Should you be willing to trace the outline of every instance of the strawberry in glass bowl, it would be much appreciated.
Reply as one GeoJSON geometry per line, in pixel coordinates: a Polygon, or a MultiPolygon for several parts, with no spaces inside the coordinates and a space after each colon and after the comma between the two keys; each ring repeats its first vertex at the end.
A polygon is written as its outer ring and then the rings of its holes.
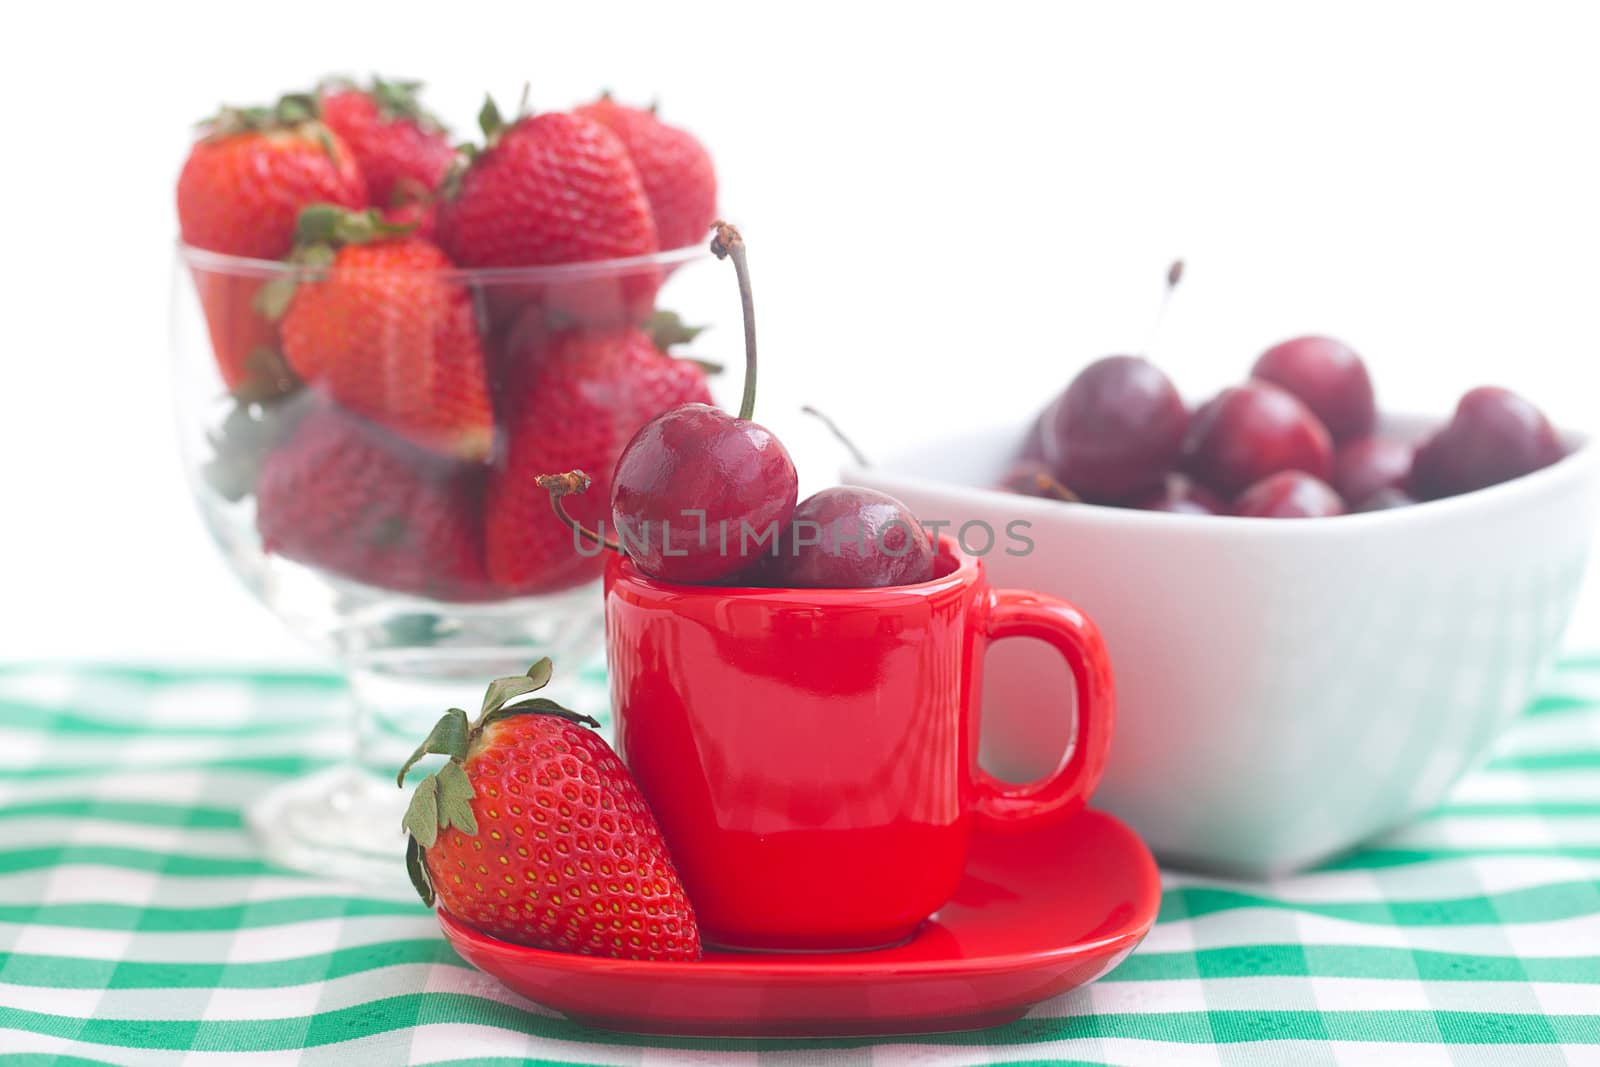
{"type": "Polygon", "coordinates": [[[393,831],[400,814],[390,779],[417,731],[444,706],[466,702],[482,677],[508,674],[541,657],[577,662],[601,644],[600,558],[555,517],[537,475],[576,467],[593,472],[600,491],[571,504],[580,520],[599,520],[615,461],[634,433],[661,410],[712,399],[705,366],[684,352],[697,333],[667,307],[698,323],[719,292],[701,276],[717,189],[709,161],[691,176],[700,189],[661,180],[662,159],[682,159],[684,133],[668,126],[652,141],[652,113],[608,106],[504,118],[491,102],[481,112],[482,144],[458,149],[417,100],[418,83],[376,80],[368,86],[336,81],[259,108],[227,108],[203,126],[179,177],[173,350],[184,462],[203,518],[236,573],[291,629],[336,659],[350,680],[359,738],[357,761],[275,790],[251,814],[273,859],[333,876],[395,878],[393,831]],[[693,231],[693,244],[665,246],[660,236],[693,231]]]}

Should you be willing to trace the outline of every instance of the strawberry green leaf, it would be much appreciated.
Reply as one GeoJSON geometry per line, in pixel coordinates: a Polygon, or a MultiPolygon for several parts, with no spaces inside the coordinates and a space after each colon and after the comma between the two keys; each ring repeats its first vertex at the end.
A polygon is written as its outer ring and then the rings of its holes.
{"type": "Polygon", "coordinates": [[[427,754],[443,754],[454,760],[465,759],[469,731],[466,713],[462,709],[451,708],[438,721],[425,740],[398,771],[397,785],[403,787],[404,778],[408,771],[427,754]]]}
{"type": "Polygon", "coordinates": [[[355,211],[331,203],[312,203],[302,208],[296,218],[296,262],[308,262],[307,255],[311,250],[330,245],[360,244],[391,237],[402,236],[413,231],[418,223],[389,223],[377,208],[355,211]]]}
{"type": "Polygon", "coordinates": [[[446,127],[438,118],[421,107],[417,96],[424,85],[423,81],[411,79],[386,79],[374,74],[369,94],[378,106],[380,115],[385,121],[406,120],[431,131],[446,132],[446,127]]]}
{"type": "Polygon", "coordinates": [[[425,905],[431,908],[435,900],[435,894],[422,855],[422,847],[415,836],[408,836],[405,861],[408,875],[412,883],[425,905]]]}
{"type": "Polygon", "coordinates": [[[536,688],[542,688],[548,683],[553,674],[553,663],[549,657],[545,657],[530,666],[526,673],[526,677],[537,682],[536,688]]]}
{"type": "Polygon", "coordinates": [[[257,291],[252,298],[253,309],[270,322],[278,322],[286,313],[298,286],[298,282],[293,274],[284,274],[264,283],[257,291]]]}
{"type": "Polygon", "coordinates": [[[478,123],[487,143],[493,143],[504,129],[506,124],[500,111],[492,96],[487,96],[478,116],[478,123]]]}
{"type": "Polygon", "coordinates": [[[344,216],[349,213],[348,209],[336,204],[319,202],[306,205],[300,211],[296,219],[295,240],[297,245],[331,242],[344,216]]]}
{"type": "Polygon", "coordinates": [[[245,132],[292,128],[320,119],[320,103],[314,93],[288,93],[270,106],[226,107],[200,123],[211,137],[223,137],[245,132]]]}
{"type": "Polygon", "coordinates": [[[439,829],[457,828],[470,836],[477,832],[476,819],[469,803],[475,792],[461,765],[452,762],[445,765],[437,774],[437,820],[439,829]]]}
{"type": "Polygon", "coordinates": [[[318,121],[317,123],[306,127],[322,149],[325,155],[336,164],[339,162],[339,155],[330,129],[318,121]]]}
{"type": "Polygon", "coordinates": [[[201,473],[206,482],[228,501],[237,502],[253,492],[265,458],[293,428],[304,411],[303,405],[287,402],[284,396],[265,399],[272,388],[294,388],[298,384],[276,353],[268,349],[256,349],[246,360],[247,378],[235,388],[233,405],[217,429],[207,433],[207,439],[213,455],[201,465],[201,473]],[[280,365],[287,379],[269,385],[273,373],[280,365]]]}
{"type": "Polygon", "coordinates": [[[706,328],[702,326],[690,326],[674,311],[659,308],[651,316],[645,328],[657,348],[665,353],[672,346],[693,341],[706,328]]]}
{"type": "Polygon", "coordinates": [[[575,712],[550,699],[541,697],[497,708],[482,718],[479,724],[480,729],[485,726],[513,716],[525,714],[543,714],[554,715],[575,723],[595,728],[599,727],[599,722],[592,717],[575,712]]]}
{"type": "Polygon", "coordinates": [[[511,700],[542,688],[547,685],[553,670],[550,659],[546,657],[530,667],[525,675],[498,678],[491,682],[486,691],[480,713],[480,721],[511,700]]]}
{"type": "Polygon", "coordinates": [[[424,847],[431,847],[437,839],[439,826],[438,778],[434,775],[428,775],[417,785],[402,821],[402,826],[424,847]]]}
{"type": "Polygon", "coordinates": [[[314,93],[289,93],[280,98],[276,105],[276,118],[279,123],[286,125],[294,125],[320,117],[320,103],[314,93]]]}
{"type": "Polygon", "coordinates": [[[522,676],[514,676],[497,679],[491,683],[486,693],[480,715],[480,724],[490,715],[511,700],[536,690],[541,687],[532,680],[522,676]]]}

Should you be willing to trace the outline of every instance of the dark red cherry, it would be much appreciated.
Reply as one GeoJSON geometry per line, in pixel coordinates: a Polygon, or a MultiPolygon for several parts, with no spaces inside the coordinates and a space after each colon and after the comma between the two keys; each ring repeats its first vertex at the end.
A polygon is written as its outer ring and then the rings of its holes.
{"type": "Polygon", "coordinates": [[[780,541],[777,556],[758,565],[758,584],[774,587],[819,588],[859,588],[909,585],[933,579],[935,555],[931,539],[905,504],[884,493],[862,487],[842,486],[820,491],[798,504],[780,541]]]}
{"type": "Polygon", "coordinates": [[[1412,506],[1419,502],[1401,487],[1384,487],[1362,500],[1353,510],[1357,512],[1371,512],[1412,506]]]}
{"type": "Polygon", "coordinates": [[[1533,405],[1508,389],[1481,386],[1463,395],[1450,422],[1418,448],[1413,466],[1412,489],[1417,498],[1428,500],[1459,494],[1507,481],[1552,464],[1566,453],[1549,420],[1533,405]]]}
{"type": "Polygon", "coordinates": [[[617,539],[643,575],[690,585],[714,583],[739,571],[770,548],[795,509],[799,484],[794,464],[783,446],[766,428],[704,404],[687,404],[659,415],[641,428],[623,451],[613,477],[612,512],[617,539]]]}
{"type": "Polygon", "coordinates": [[[1188,514],[1210,515],[1225,514],[1229,511],[1226,502],[1208,489],[1182,474],[1174,472],[1168,474],[1160,488],[1130,502],[1129,506],[1143,510],[1188,514]]]}
{"type": "Polygon", "coordinates": [[[1044,414],[1040,437],[1042,457],[1060,482],[1087,500],[1119,501],[1157,488],[1177,457],[1188,420],[1188,411],[1169,378],[1147,360],[1131,356],[1110,356],[1092,363],[1077,375],[1057,401],[1044,414]]]}
{"type": "Polygon", "coordinates": [[[1249,488],[1235,500],[1234,514],[1249,517],[1276,518],[1312,518],[1338,516],[1345,513],[1344,502],[1338,494],[1322,480],[1300,470],[1286,470],[1266,477],[1249,488]]]}
{"type": "Polygon", "coordinates": [[[1346,501],[1357,502],[1364,501],[1386,488],[1404,488],[1409,484],[1415,447],[1406,442],[1382,436],[1366,436],[1348,442],[1340,447],[1336,458],[1332,485],[1346,501]]]}
{"type": "Polygon", "coordinates": [[[1349,346],[1335,339],[1317,336],[1306,336],[1286,341],[1269,349],[1259,357],[1252,371],[1252,377],[1276,384],[1293,394],[1315,413],[1337,443],[1371,433],[1377,417],[1373,389],[1364,361],[1349,346]]]}
{"type": "Polygon", "coordinates": [[[639,430],[620,455],[613,477],[612,516],[620,547],[646,576],[688,584],[716,583],[743,569],[771,547],[796,507],[799,483],[791,457],[770,431],[752,421],[756,381],[756,355],[752,300],[743,242],[734,227],[719,223],[711,248],[718,257],[731,257],[738,277],[745,328],[746,370],[743,400],[738,418],[704,404],[687,404],[657,416],[639,430]]]}
{"type": "Polygon", "coordinates": [[[1234,496],[1268,476],[1286,470],[1300,470],[1322,480],[1332,476],[1332,444],[1326,429],[1311,411],[1290,393],[1269,383],[1254,381],[1224,390],[1196,412],[1183,445],[1182,468],[1210,488],[1226,496],[1234,496]]]}

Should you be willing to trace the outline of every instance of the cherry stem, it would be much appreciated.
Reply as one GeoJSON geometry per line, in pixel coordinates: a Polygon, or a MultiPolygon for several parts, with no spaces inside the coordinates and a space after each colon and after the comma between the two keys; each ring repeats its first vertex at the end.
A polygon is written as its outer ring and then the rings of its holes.
{"type": "Polygon", "coordinates": [[[1165,277],[1165,285],[1159,305],[1153,320],[1144,353],[1148,356],[1154,347],[1166,318],[1166,314],[1174,292],[1182,280],[1185,270],[1185,262],[1181,259],[1176,259],[1170,264],[1165,277]]]}
{"type": "Polygon", "coordinates": [[[1076,503],[1082,503],[1081,498],[1050,474],[1042,471],[1034,475],[1034,482],[1040,490],[1063,502],[1076,503]]]}
{"type": "Polygon", "coordinates": [[[753,417],[757,379],[757,355],[753,300],[744,242],[738,230],[728,223],[719,220],[712,224],[715,232],[709,248],[719,259],[731,258],[735,269],[741,299],[746,359],[746,367],[743,393],[738,418],[748,421],[753,417]]]}
{"type": "Polygon", "coordinates": [[[801,411],[819,420],[846,449],[851,455],[858,466],[869,469],[872,465],[863,453],[830,417],[811,405],[803,405],[801,411]]]}
{"type": "Polygon", "coordinates": [[[591,478],[580,469],[561,474],[537,476],[536,483],[549,493],[553,511],[564,524],[577,533],[595,543],[620,554],[623,550],[615,539],[602,536],[586,527],[572,516],[565,508],[564,497],[568,495],[580,494],[588,490],[592,482],[591,478]]]}

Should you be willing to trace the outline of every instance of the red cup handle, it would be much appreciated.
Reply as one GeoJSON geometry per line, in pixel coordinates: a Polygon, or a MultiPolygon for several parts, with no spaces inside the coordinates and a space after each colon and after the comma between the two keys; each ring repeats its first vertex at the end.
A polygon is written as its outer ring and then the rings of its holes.
{"type": "Polygon", "coordinates": [[[1114,694],[1109,656],[1095,623],[1069,602],[1042,594],[1019,590],[991,591],[987,636],[991,640],[1028,636],[1048,643],[1068,662],[1076,689],[1076,728],[1072,744],[1055,771],[1036,782],[1019,784],[1007,783],[982,770],[977,770],[974,816],[992,827],[1018,827],[1066,818],[1081,809],[1098,784],[1108,757],[1114,718],[1114,694]]]}

